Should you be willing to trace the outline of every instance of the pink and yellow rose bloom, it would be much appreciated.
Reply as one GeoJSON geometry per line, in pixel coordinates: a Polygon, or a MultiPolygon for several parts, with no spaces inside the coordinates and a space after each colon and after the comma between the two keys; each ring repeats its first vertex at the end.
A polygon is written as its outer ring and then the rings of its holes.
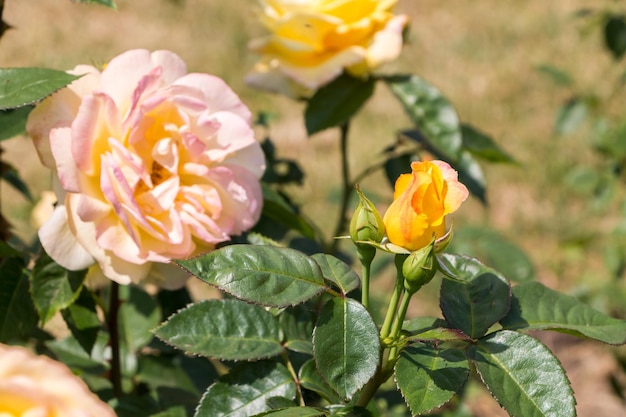
{"type": "Polygon", "coordinates": [[[25,348],[0,344],[0,416],[57,417],[115,417],[114,411],[89,390],[85,383],[72,373],[70,369],[61,363],[44,356],[35,355],[25,348]]]}
{"type": "Polygon", "coordinates": [[[467,198],[469,193],[466,187],[458,181],[458,174],[450,165],[442,161],[434,160],[411,163],[412,173],[400,175],[395,184],[394,200],[385,213],[383,219],[389,241],[394,244],[410,251],[418,250],[429,244],[433,238],[442,238],[446,233],[446,216],[456,211],[467,198]]]}
{"type": "Polygon", "coordinates": [[[33,110],[27,124],[27,131],[33,139],[42,162],[55,172],[54,181],[58,202],[52,216],[40,229],[39,236],[43,247],[56,262],[72,271],[96,266],[89,271],[123,284],[150,279],[166,289],[181,286],[187,276],[178,268],[169,264],[172,259],[189,257],[211,250],[215,245],[252,228],[259,218],[262,206],[262,194],[259,180],[265,169],[264,156],[251,128],[251,113],[234,92],[220,79],[212,75],[187,72],[184,62],[175,54],[167,51],[132,50],[117,56],[101,71],[91,66],[81,65],[68,72],[84,75],[69,86],[46,99],[33,110]]]}
{"type": "Polygon", "coordinates": [[[266,36],[252,41],[249,46],[251,50],[263,56],[246,78],[249,84],[259,88],[281,93],[293,97],[310,96],[315,90],[339,76],[344,70],[354,76],[361,77],[366,76],[383,64],[395,60],[402,50],[404,28],[408,23],[407,15],[393,15],[392,10],[398,0],[261,0],[261,21],[270,33],[266,36]]]}

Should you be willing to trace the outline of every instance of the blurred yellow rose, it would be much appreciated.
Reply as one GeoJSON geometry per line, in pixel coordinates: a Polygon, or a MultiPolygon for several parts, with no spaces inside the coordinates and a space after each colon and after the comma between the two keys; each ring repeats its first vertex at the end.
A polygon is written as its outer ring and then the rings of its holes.
{"type": "Polygon", "coordinates": [[[252,41],[249,46],[251,50],[263,56],[246,78],[247,83],[255,87],[285,94],[291,97],[309,96],[318,88],[337,77],[345,70],[355,76],[365,76],[381,65],[397,58],[402,48],[402,33],[408,22],[408,17],[404,15],[395,16],[391,11],[397,0],[261,0],[262,9],[261,20],[270,32],[268,36],[252,41]]]}
{"type": "Polygon", "coordinates": [[[66,366],[47,357],[35,355],[25,348],[0,344],[0,416],[57,417],[115,417],[114,411],[89,390],[85,383],[72,373],[66,366]]]}
{"type": "Polygon", "coordinates": [[[456,211],[469,194],[467,188],[459,182],[457,172],[444,162],[435,160],[432,161],[415,162],[411,163],[412,173],[402,175],[396,180],[394,195],[394,200],[386,212],[383,218],[388,238],[391,243],[412,251],[420,249],[429,244],[433,237],[440,238],[446,234],[445,216],[456,211]]]}

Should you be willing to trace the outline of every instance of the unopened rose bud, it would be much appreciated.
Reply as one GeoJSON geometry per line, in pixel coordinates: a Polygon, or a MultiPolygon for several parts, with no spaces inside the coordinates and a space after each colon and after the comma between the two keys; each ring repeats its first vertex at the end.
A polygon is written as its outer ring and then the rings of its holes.
{"type": "Polygon", "coordinates": [[[402,271],[405,279],[404,282],[405,289],[408,293],[412,294],[416,292],[424,285],[431,281],[437,271],[437,264],[434,259],[435,251],[434,240],[430,245],[426,246],[419,250],[413,252],[404,260],[402,267],[402,271]]]}
{"type": "Polygon", "coordinates": [[[381,216],[371,201],[363,194],[358,186],[356,188],[359,198],[359,202],[352,217],[350,225],[350,236],[357,248],[361,261],[371,262],[375,254],[376,249],[372,246],[359,242],[365,242],[369,241],[377,243],[381,242],[385,235],[385,226],[381,216]]]}

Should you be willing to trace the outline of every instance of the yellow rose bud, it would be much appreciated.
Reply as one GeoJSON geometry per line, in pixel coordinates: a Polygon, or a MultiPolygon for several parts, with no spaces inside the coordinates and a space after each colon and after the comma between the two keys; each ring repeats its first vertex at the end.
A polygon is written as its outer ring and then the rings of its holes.
{"type": "Polygon", "coordinates": [[[411,163],[412,173],[401,175],[396,181],[393,201],[383,217],[388,239],[392,243],[411,251],[415,251],[427,245],[433,240],[441,237],[446,234],[445,216],[458,210],[462,202],[466,200],[469,194],[467,188],[458,181],[458,173],[445,162],[435,160],[411,163]]]}
{"type": "Polygon", "coordinates": [[[403,42],[403,32],[408,23],[408,17],[404,15],[394,15],[392,10],[398,0],[325,0],[319,1],[261,0],[262,12],[260,19],[269,32],[268,36],[250,41],[249,48],[263,57],[245,79],[250,85],[294,97],[309,96],[319,87],[333,80],[345,70],[355,76],[366,76],[384,63],[395,60],[400,53],[403,42]]]}

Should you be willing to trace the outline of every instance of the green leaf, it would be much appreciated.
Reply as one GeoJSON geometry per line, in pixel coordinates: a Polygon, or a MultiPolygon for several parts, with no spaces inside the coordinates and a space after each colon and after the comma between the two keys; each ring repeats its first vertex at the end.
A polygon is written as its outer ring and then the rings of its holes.
{"type": "Polygon", "coordinates": [[[485,384],[491,393],[512,417],[572,417],[576,415],[574,396],[566,375],[560,364],[547,347],[528,335],[512,331],[504,330],[487,336],[468,348],[469,357],[475,362],[476,368],[485,384]]]}
{"type": "Polygon", "coordinates": [[[395,366],[395,375],[396,383],[413,415],[426,413],[447,403],[465,383],[469,375],[469,369],[467,360],[463,351],[455,349],[438,348],[427,345],[411,346],[403,350],[395,366]]]}
{"type": "Polygon", "coordinates": [[[587,116],[588,109],[588,105],[585,99],[578,97],[573,97],[566,102],[558,109],[555,124],[555,132],[559,135],[565,135],[573,133],[582,123],[587,116]]]}
{"type": "Polygon", "coordinates": [[[328,412],[317,408],[309,407],[292,407],[280,409],[272,410],[259,414],[258,414],[253,417],[320,417],[329,416],[328,412]]]}
{"type": "MultiPolygon", "coordinates": [[[[25,267],[25,262],[20,255],[8,257],[0,256],[0,342],[5,343],[27,335],[36,327],[38,320],[38,316],[31,299],[29,292],[29,283],[25,267]]],[[[10,252],[13,248],[0,242],[4,248],[1,253],[10,252]]]]}
{"type": "Polygon", "coordinates": [[[342,125],[355,115],[374,92],[375,82],[375,78],[362,79],[343,74],[330,83],[322,87],[308,100],[305,112],[305,123],[308,135],[312,135],[325,129],[342,125]]]}
{"type": "Polygon", "coordinates": [[[187,413],[184,406],[173,406],[175,407],[171,407],[164,411],[160,412],[156,414],[151,414],[150,417],[187,417],[187,413]]]}
{"type": "Polygon", "coordinates": [[[0,141],[12,138],[18,135],[25,133],[25,125],[29,114],[32,109],[32,106],[26,106],[15,109],[7,110],[0,110],[0,141]]]}
{"type": "Polygon", "coordinates": [[[0,161],[0,178],[4,180],[27,199],[32,202],[33,200],[32,195],[27,184],[20,176],[17,170],[12,166],[3,161],[0,161]]]}
{"type": "Polygon", "coordinates": [[[163,324],[155,330],[155,334],[164,341],[188,353],[226,360],[254,360],[278,355],[283,351],[278,323],[274,316],[261,307],[236,300],[205,300],[191,305],[172,316],[163,324]]]}
{"type": "Polygon", "coordinates": [[[55,262],[43,251],[42,251],[35,264],[31,278],[31,290],[34,303],[44,324],[52,318],[56,313],[72,304],[78,298],[86,274],[86,270],[78,271],[69,271],[55,262]]]}
{"type": "Polygon", "coordinates": [[[308,221],[296,212],[293,207],[289,205],[281,195],[262,182],[262,187],[264,199],[263,216],[264,216],[301,233],[304,236],[315,240],[316,234],[314,227],[310,225],[308,221]]]}
{"type": "Polygon", "coordinates": [[[105,355],[105,351],[108,341],[108,336],[102,333],[99,334],[91,354],[86,353],[84,349],[74,337],[68,337],[64,339],[57,339],[46,342],[46,347],[50,349],[58,359],[72,369],[78,369],[93,374],[101,374],[109,368],[105,355]]]}
{"type": "Polygon", "coordinates": [[[377,328],[369,313],[361,304],[354,300],[335,297],[328,301],[323,307],[314,331],[313,338],[314,355],[319,373],[340,396],[345,399],[350,399],[374,374],[379,361],[380,342],[377,328]]]}
{"type": "Polygon", "coordinates": [[[614,59],[618,60],[621,59],[626,51],[626,18],[622,15],[611,15],[606,21],[604,29],[604,37],[605,45],[612,54],[614,59]]]}
{"type": "Polygon", "coordinates": [[[479,227],[468,226],[454,230],[454,238],[451,244],[450,252],[461,253],[479,259],[484,263],[494,268],[512,281],[520,282],[526,282],[534,280],[536,275],[534,267],[529,257],[517,246],[496,231],[483,226],[479,227]]]}
{"type": "Polygon", "coordinates": [[[326,382],[321,376],[317,370],[316,364],[314,359],[310,359],[302,365],[299,371],[299,382],[302,387],[316,393],[330,403],[337,403],[341,402],[341,399],[326,382]]]}
{"type": "Polygon", "coordinates": [[[279,315],[279,322],[280,328],[284,334],[284,345],[287,349],[298,352],[313,355],[312,341],[313,325],[315,320],[311,311],[304,307],[299,305],[285,310],[279,315]]]}
{"type": "Polygon", "coordinates": [[[143,355],[139,357],[139,370],[137,374],[137,381],[145,383],[153,387],[175,387],[196,394],[200,394],[189,377],[180,366],[172,361],[171,358],[164,357],[150,356],[143,355]]]}
{"type": "Polygon", "coordinates": [[[620,345],[626,343],[626,321],[620,320],[607,316],[572,297],[552,290],[537,282],[530,282],[513,287],[510,312],[500,321],[503,328],[513,330],[541,330],[546,329],[559,331],[593,339],[609,344],[620,345]]]}
{"type": "Polygon", "coordinates": [[[69,84],[80,77],[61,71],[45,68],[0,68],[0,110],[10,109],[32,104],[48,96],[69,84]]]}
{"type": "Polygon", "coordinates": [[[452,341],[469,340],[468,336],[459,331],[460,330],[444,327],[437,328],[426,330],[422,332],[418,332],[406,338],[410,341],[431,342],[452,341]]]}
{"type": "Polygon", "coordinates": [[[458,115],[448,99],[444,97],[438,89],[416,75],[404,75],[384,78],[391,90],[400,101],[410,118],[433,148],[446,157],[445,159],[455,161],[459,159],[462,148],[462,137],[458,115]]]}
{"type": "Polygon", "coordinates": [[[267,246],[239,245],[231,245],[197,258],[175,262],[202,280],[238,298],[267,306],[284,307],[298,304],[310,299],[327,288],[320,268],[314,260],[295,249],[267,246]]]}
{"type": "Polygon", "coordinates": [[[404,321],[402,328],[404,331],[409,332],[413,334],[421,333],[426,331],[435,329],[440,328],[448,327],[446,321],[440,318],[430,317],[417,317],[412,319],[404,321]]]}
{"type": "Polygon", "coordinates": [[[120,295],[121,303],[118,315],[118,326],[121,340],[128,349],[129,355],[137,351],[146,345],[152,338],[152,331],[159,323],[161,315],[155,299],[142,289],[134,285],[120,286],[120,295]]]}
{"type": "Polygon", "coordinates": [[[574,83],[572,78],[569,73],[565,71],[550,65],[544,64],[538,66],[535,68],[538,72],[543,74],[550,78],[556,85],[567,87],[571,87],[574,83]]]}
{"type": "Polygon", "coordinates": [[[324,278],[334,283],[344,295],[360,287],[360,279],[357,273],[347,264],[334,256],[320,253],[321,254],[314,254],[312,257],[320,267],[324,278]]]}
{"type": "Polygon", "coordinates": [[[97,4],[108,7],[113,9],[117,8],[116,4],[114,0],[75,0],[76,2],[81,3],[88,3],[97,4]]]}
{"type": "Polygon", "coordinates": [[[76,301],[66,308],[61,311],[63,317],[72,334],[84,349],[86,353],[90,354],[93,347],[96,341],[98,333],[100,329],[100,321],[97,314],[95,302],[89,291],[83,286],[76,301]]]}
{"type": "Polygon", "coordinates": [[[506,278],[496,271],[484,265],[477,260],[466,256],[447,254],[437,256],[440,270],[445,274],[446,278],[442,281],[440,302],[443,315],[452,327],[460,330],[472,338],[480,338],[494,324],[504,317],[509,310],[510,300],[510,285],[506,278]]]}
{"type": "Polygon", "coordinates": [[[385,175],[388,181],[392,188],[395,188],[395,183],[399,176],[403,174],[407,173],[411,170],[410,165],[413,160],[413,152],[407,153],[397,156],[391,157],[386,160],[384,165],[385,175]]]}
{"type": "Polygon", "coordinates": [[[273,397],[284,397],[293,401],[296,394],[296,386],[287,368],[281,364],[268,360],[242,364],[235,367],[226,375],[210,386],[202,398],[194,417],[248,417],[269,410],[266,401],[273,397]]]}
{"type": "Polygon", "coordinates": [[[515,163],[515,160],[498,145],[491,137],[471,126],[466,124],[462,124],[461,128],[463,144],[463,148],[470,152],[473,155],[488,161],[496,163],[515,163]]]}

